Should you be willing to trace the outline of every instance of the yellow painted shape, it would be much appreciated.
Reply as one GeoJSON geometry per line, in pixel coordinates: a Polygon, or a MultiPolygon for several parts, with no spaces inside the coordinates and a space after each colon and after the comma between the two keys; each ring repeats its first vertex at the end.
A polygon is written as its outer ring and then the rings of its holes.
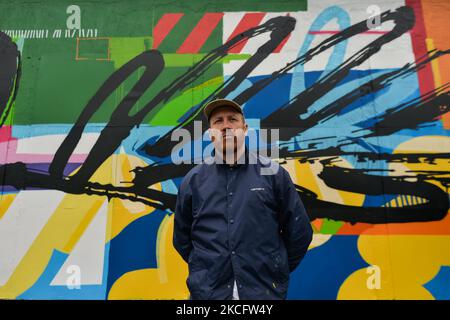
{"type": "MultiPolygon", "coordinates": [[[[302,163],[296,160],[288,160],[287,162],[286,169],[290,174],[294,183],[306,188],[317,194],[319,199],[325,200],[347,205],[360,206],[363,204],[365,196],[361,194],[338,190],[328,187],[323,180],[318,177],[323,168],[322,164],[317,161],[312,164],[308,162],[302,163]]],[[[335,165],[344,168],[352,168],[351,164],[343,158],[339,158],[339,160],[336,160],[335,165]]]]}
{"type": "MultiPolygon", "coordinates": [[[[450,137],[444,136],[424,136],[413,138],[400,144],[393,152],[394,154],[403,153],[431,153],[429,154],[445,152],[450,150],[450,137]]],[[[448,159],[435,159],[433,164],[427,163],[398,163],[394,162],[389,164],[389,169],[396,170],[389,175],[403,175],[408,174],[414,176],[410,173],[405,173],[405,171],[445,171],[449,173],[444,175],[438,175],[441,177],[450,177],[450,165],[448,159]]],[[[431,179],[427,180],[427,181],[439,187],[446,192],[449,193],[448,189],[438,181],[431,179]]]]}
{"type": "MultiPolygon", "coordinates": [[[[107,199],[103,196],[90,195],[82,195],[66,194],[46,224],[31,245],[29,249],[22,259],[5,285],[0,288],[0,297],[14,299],[32,286],[38,279],[44,271],[47,266],[52,254],[55,249],[63,252],[69,254],[88,226],[100,208],[107,199]]],[[[113,155],[104,162],[96,171],[92,177],[91,181],[107,184],[112,182],[112,160],[115,156],[113,155]]],[[[79,170],[78,169],[71,173],[72,175],[79,170]]]]}
{"type": "Polygon", "coordinates": [[[381,271],[381,285],[379,289],[369,289],[367,283],[370,276],[366,268],[358,270],[350,275],[342,284],[338,293],[338,299],[423,299],[434,299],[431,293],[423,287],[437,275],[442,265],[450,266],[450,236],[396,235],[390,236],[364,235],[359,237],[358,244],[359,251],[364,260],[370,265],[377,265],[381,271]]]}
{"type": "MultiPolygon", "coordinates": [[[[116,198],[112,198],[108,210],[108,220],[112,222],[107,234],[107,241],[111,240],[121,232],[128,225],[141,217],[151,213],[155,210],[155,208],[139,202],[116,198]]],[[[134,173],[130,171],[138,167],[145,167],[149,165],[141,159],[137,157],[123,153],[116,155],[112,164],[115,172],[113,182],[114,186],[131,186],[130,182],[134,180],[134,173]]],[[[161,191],[162,189],[161,182],[149,187],[152,189],[161,191]]]]}
{"type": "Polygon", "coordinates": [[[8,209],[14,200],[16,196],[16,194],[5,194],[0,196],[0,219],[1,219],[8,209]]]}
{"type": "MultiPolygon", "coordinates": [[[[322,164],[317,161],[313,164],[309,163],[310,162],[301,163],[297,160],[287,160],[285,168],[289,173],[294,183],[306,188],[317,194],[318,198],[324,200],[337,203],[355,206],[362,206],[366,195],[361,194],[338,190],[328,187],[323,180],[318,177],[323,168],[322,164]]],[[[326,243],[331,237],[322,235],[316,231],[313,236],[313,240],[309,248],[310,249],[320,246],[326,243]]],[[[338,166],[345,168],[352,168],[351,164],[343,158],[339,158],[335,163],[338,166]]],[[[317,218],[313,223],[316,228],[320,227],[322,223],[317,222],[317,218]]]]}
{"type": "Polygon", "coordinates": [[[172,245],[174,215],[164,217],[159,228],[157,240],[157,268],[138,270],[126,273],[115,282],[109,292],[108,299],[114,300],[119,299],[188,299],[189,293],[186,283],[186,279],[188,275],[188,269],[187,265],[172,245]]]}
{"type": "MultiPolygon", "coordinates": [[[[435,83],[435,87],[438,87],[442,85],[442,83],[439,65],[439,57],[438,59],[434,59],[431,61],[431,65],[433,74],[433,76],[435,83]]],[[[431,51],[435,49],[435,47],[433,39],[429,38],[426,38],[426,43],[428,51],[431,51]]]]}
{"type": "Polygon", "coordinates": [[[5,285],[0,288],[0,297],[14,299],[33,285],[38,279],[44,271],[50,259],[54,249],[67,253],[71,250],[105,200],[105,197],[80,195],[66,195],[63,199],[60,204],[36,238],[23,258],[5,285]],[[71,203],[77,203],[74,207],[66,206],[71,203]]]}

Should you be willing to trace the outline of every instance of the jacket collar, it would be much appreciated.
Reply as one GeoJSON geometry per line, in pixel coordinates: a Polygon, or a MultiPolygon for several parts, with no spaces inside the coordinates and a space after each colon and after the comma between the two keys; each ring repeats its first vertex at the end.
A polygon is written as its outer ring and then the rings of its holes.
{"type": "MultiPolygon", "coordinates": [[[[247,145],[245,145],[244,153],[242,154],[235,164],[231,165],[225,163],[225,161],[222,161],[222,163],[216,163],[216,150],[214,149],[212,153],[212,157],[214,158],[214,164],[219,165],[224,165],[230,167],[236,167],[247,166],[249,163],[249,151],[247,145]]],[[[222,159],[219,155],[220,159],[222,159]]]]}

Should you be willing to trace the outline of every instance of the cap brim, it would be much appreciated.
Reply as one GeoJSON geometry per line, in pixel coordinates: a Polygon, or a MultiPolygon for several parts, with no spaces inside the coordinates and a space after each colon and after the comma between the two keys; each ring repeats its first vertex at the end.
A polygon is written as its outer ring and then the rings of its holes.
{"type": "Polygon", "coordinates": [[[243,114],[243,112],[241,106],[237,103],[231,100],[225,99],[218,99],[210,102],[205,106],[203,111],[207,119],[209,120],[211,115],[213,111],[219,108],[226,107],[230,107],[232,108],[239,113],[243,114]]]}

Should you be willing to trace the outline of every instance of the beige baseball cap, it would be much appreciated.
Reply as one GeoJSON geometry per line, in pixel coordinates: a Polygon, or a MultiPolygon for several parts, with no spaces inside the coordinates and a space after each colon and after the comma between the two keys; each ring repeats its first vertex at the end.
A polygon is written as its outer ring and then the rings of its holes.
{"type": "Polygon", "coordinates": [[[205,105],[203,111],[205,115],[209,122],[210,117],[214,110],[218,109],[218,108],[227,106],[231,107],[235,110],[243,115],[244,115],[242,108],[238,103],[232,100],[226,99],[218,99],[211,101],[205,105]]]}

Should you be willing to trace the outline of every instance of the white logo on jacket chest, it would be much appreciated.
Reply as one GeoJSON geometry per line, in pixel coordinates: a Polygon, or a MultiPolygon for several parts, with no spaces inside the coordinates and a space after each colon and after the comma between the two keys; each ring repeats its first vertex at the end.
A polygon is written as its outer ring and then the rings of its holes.
{"type": "Polygon", "coordinates": [[[255,188],[251,188],[250,191],[264,191],[265,189],[266,188],[257,187],[255,188]]]}

